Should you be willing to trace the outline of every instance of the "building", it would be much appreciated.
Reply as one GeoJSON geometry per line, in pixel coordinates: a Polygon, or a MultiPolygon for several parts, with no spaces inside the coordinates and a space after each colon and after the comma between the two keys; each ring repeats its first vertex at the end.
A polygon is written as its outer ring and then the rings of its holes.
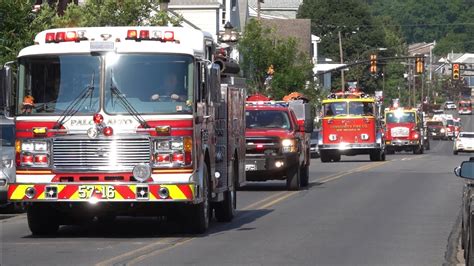
{"type": "Polygon", "coordinates": [[[268,0],[260,3],[260,10],[258,10],[258,0],[249,0],[249,15],[256,18],[259,11],[261,17],[267,19],[271,19],[275,18],[280,19],[295,19],[299,8],[303,1],[301,0],[268,0]]]}

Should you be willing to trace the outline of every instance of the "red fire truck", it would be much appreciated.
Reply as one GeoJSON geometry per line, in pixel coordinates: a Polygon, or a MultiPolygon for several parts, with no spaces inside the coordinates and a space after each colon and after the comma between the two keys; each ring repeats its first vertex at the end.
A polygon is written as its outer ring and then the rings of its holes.
{"type": "Polygon", "coordinates": [[[423,116],[421,112],[415,108],[390,107],[385,110],[385,116],[386,130],[385,134],[386,152],[390,154],[401,151],[411,151],[415,154],[422,154],[428,144],[425,141],[424,135],[425,135],[424,129],[423,116]]]}
{"type": "Polygon", "coordinates": [[[328,95],[328,99],[323,100],[322,104],[323,110],[323,117],[318,146],[320,151],[320,157],[322,162],[328,162],[332,161],[336,162],[340,161],[342,155],[346,155],[369,154],[371,161],[380,161],[385,160],[385,143],[383,137],[383,133],[382,124],[379,118],[380,110],[381,106],[379,102],[358,90],[352,91],[338,92],[328,95]]]}
{"type": "Polygon", "coordinates": [[[458,113],[459,115],[464,114],[472,114],[472,104],[470,100],[462,100],[458,102],[458,113]]]}
{"type": "Polygon", "coordinates": [[[245,93],[243,80],[224,71],[214,61],[216,45],[211,34],[197,30],[174,27],[129,27],[70,28],[45,30],[36,36],[35,45],[24,48],[18,56],[16,75],[8,65],[5,77],[8,81],[9,95],[16,95],[11,108],[15,115],[16,129],[16,183],[10,184],[8,195],[9,201],[26,203],[29,228],[36,235],[55,233],[59,226],[91,218],[112,218],[118,215],[176,215],[192,232],[204,232],[208,227],[214,208],[217,221],[230,221],[234,216],[236,205],[235,187],[244,181],[245,142],[244,137],[244,115],[245,93]]]}
{"type": "Polygon", "coordinates": [[[288,190],[298,190],[301,186],[308,186],[310,158],[310,152],[309,133],[312,132],[312,121],[309,110],[310,105],[300,100],[284,102],[276,102],[262,95],[259,94],[250,96],[247,100],[246,109],[246,181],[286,180],[288,190]]]}

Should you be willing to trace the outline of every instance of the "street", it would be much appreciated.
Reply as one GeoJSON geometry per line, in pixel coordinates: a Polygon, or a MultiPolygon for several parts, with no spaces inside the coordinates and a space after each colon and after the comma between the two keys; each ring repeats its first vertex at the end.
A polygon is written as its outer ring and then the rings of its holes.
{"type": "MultiPolygon", "coordinates": [[[[318,158],[312,160],[310,171],[310,188],[300,191],[286,191],[284,182],[251,183],[238,192],[238,212],[236,218],[229,224],[213,222],[209,231],[203,235],[185,235],[172,223],[162,219],[119,217],[114,223],[104,224],[96,222],[80,226],[63,226],[56,237],[33,238],[28,228],[25,214],[1,216],[1,265],[77,265],[81,264],[174,265],[192,264],[205,265],[312,265],[316,264],[325,265],[436,265],[456,263],[460,205],[463,180],[454,176],[452,169],[468,158],[470,154],[452,155],[452,141],[432,141],[431,150],[422,155],[403,153],[387,156],[387,162],[370,162],[365,155],[343,157],[340,163],[321,163],[318,158]]],[[[465,131],[472,128],[471,117],[463,117],[465,131]]]]}

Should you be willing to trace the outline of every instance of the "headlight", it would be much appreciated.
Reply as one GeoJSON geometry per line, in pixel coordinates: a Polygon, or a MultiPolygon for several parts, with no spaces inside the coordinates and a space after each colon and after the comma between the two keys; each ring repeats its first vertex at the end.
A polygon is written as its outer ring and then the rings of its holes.
{"type": "Polygon", "coordinates": [[[166,137],[154,140],[153,163],[154,166],[170,168],[168,167],[177,167],[190,166],[192,163],[192,137],[166,137]]]}
{"type": "Polygon", "coordinates": [[[48,167],[50,162],[50,156],[49,151],[50,149],[48,140],[40,140],[34,139],[36,140],[16,140],[16,147],[17,157],[20,160],[17,162],[18,166],[39,167],[48,167]]]}
{"type": "Polygon", "coordinates": [[[2,159],[2,168],[11,168],[13,165],[13,160],[11,159],[2,159]]]}
{"type": "Polygon", "coordinates": [[[445,133],[445,129],[443,127],[440,131],[441,133],[445,133]]]}
{"type": "Polygon", "coordinates": [[[282,148],[282,152],[296,152],[296,143],[294,139],[283,139],[281,142],[282,148]]]}

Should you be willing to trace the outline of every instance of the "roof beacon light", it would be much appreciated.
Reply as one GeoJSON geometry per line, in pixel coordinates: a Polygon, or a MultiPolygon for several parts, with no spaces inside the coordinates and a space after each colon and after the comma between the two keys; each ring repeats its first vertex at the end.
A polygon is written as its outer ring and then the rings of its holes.
{"type": "Polygon", "coordinates": [[[140,33],[140,39],[142,40],[146,40],[150,39],[150,35],[148,30],[141,30],[140,33]]]}
{"type": "Polygon", "coordinates": [[[46,32],[45,42],[47,43],[51,43],[55,42],[55,33],[51,32],[47,33],[46,32]]]}
{"type": "Polygon", "coordinates": [[[162,32],[160,31],[152,31],[152,39],[154,39],[158,40],[162,38],[162,32]]]}
{"type": "Polygon", "coordinates": [[[65,41],[66,37],[66,33],[64,32],[57,32],[55,36],[55,41],[57,42],[61,42],[65,41]]]}
{"type": "Polygon", "coordinates": [[[76,31],[68,31],[67,33],[66,31],[65,41],[78,41],[78,37],[76,31]]]}
{"type": "Polygon", "coordinates": [[[109,126],[105,127],[103,130],[103,134],[108,137],[108,136],[112,136],[113,134],[113,128],[109,126]]]}
{"type": "Polygon", "coordinates": [[[174,41],[174,32],[172,31],[165,31],[164,33],[163,40],[166,41],[174,41]]]}
{"type": "Polygon", "coordinates": [[[136,40],[137,38],[137,30],[128,30],[127,33],[127,38],[125,39],[130,40],[136,40]]]}

